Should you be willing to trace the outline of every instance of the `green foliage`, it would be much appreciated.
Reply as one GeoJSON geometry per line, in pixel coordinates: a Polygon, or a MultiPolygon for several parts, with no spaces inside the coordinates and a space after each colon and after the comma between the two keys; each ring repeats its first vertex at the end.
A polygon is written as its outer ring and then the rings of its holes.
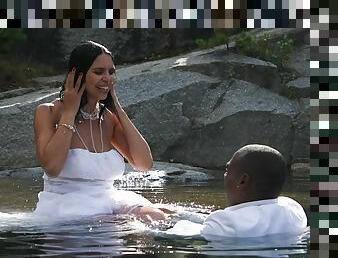
{"type": "Polygon", "coordinates": [[[199,48],[201,49],[205,49],[209,48],[208,41],[209,40],[201,39],[196,39],[196,41],[195,41],[199,48]]]}
{"type": "Polygon", "coordinates": [[[36,85],[32,85],[32,78],[43,76],[55,75],[56,73],[55,69],[49,65],[43,64],[32,60],[32,58],[26,58],[29,56],[22,50],[28,43],[29,38],[27,33],[28,32],[22,29],[0,29],[0,92],[15,89],[19,87],[33,87],[36,85]]]}
{"type": "Polygon", "coordinates": [[[18,88],[33,87],[36,85],[32,85],[32,78],[43,76],[49,76],[55,74],[55,70],[49,66],[36,64],[31,64],[20,61],[10,60],[0,60],[0,92],[14,89],[18,88]]]}
{"type": "Polygon", "coordinates": [[[257,38],[252,35],[251,34],[246,32],[241,32],[235,39],[236,45],[236,49],[240,51],[242,54],[246,55],[257,56],[258,52],[257,49],[258,41],[257,43],[257,38]]]}
{"type": "Polygon", "coordinates": [[[282,86],[281,84],[280,93],[281,95],[286,97],[290,99],[295,99],[299,98],[299,97],[296,91],[287,87],[284,83],[282,86]]]}
{"type": "Polygon", "coordinates": [[[9,90],[16,87],[14,84],[18,83],[19,84],[24,81],[25,81],[25,75],[21,67],[16,64],[14,65],[7,62],[1,61],[0,64],[0,71],[1,69],[0,78],[0,92],[3,91],[9,90]]]}
{"type": "Polygon", "coordinates": [[[241,32],[235,39],[236,45],[236,49],[241,53],[245,55],[254,57],[271,62],[277,65],[277,66],[284,67],[287,63],[290,58],[291,54],[293,50],[293,40],[286,37],[286,36],[282,39],[274,43],[270,34],[264,34],[263,37],[258,37],[247,32],[241,32]]]}
{"type": "Polygon", "coordinates": [[[283,39],[277,42],[276,52],[275,54],[276,58],[275,63],[281,62],[280,63],[281,66],[285,66],[289,60],[292,52],[293,50],[293,43],[294,43],[292,39],[287,39],[289,38],[285,37],[283,39]],[[277,58],[279,57],[283,57],[281,59],[277,58]]]}
{"type": "Polygon", "coordinates": [[[231,36],[234,32],[234,30],[232,29],[214,29],[214,34],[211,38],[207,39],[197,39],[196,42],[199,48],[204,49],[211,48],[219,45],[226,44],[228,49],[229,47],[229,43],[231,36]]]}
{"type": "Polygon", "coordinates": [[[16,45],[25,40],[26,40],[27,37],[23,30],[24,29],[0,29],[0,43],[1,41],[0,48],[0,53],[3,54],[8,54],[15,46],[16,45]]]}

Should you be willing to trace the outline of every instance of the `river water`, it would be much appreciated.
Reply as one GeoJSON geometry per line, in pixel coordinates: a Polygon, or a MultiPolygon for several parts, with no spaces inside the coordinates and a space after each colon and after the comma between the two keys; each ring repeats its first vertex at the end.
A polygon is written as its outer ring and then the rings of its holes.
{"type": "MultiPolygon", "coordinates": [[[[192,180],[170,181],[146,180],[132,180],[127,183],[120,183],[115,186],[121,189],[132,190],[141,194],[154,203],[162,203],[165,207],[177,210],[177,214],[170,216],[167,222],[147,224],[128,216],[107,215],[60,222],[52,224],[36,223],[31,220],[31,213],[36,204],[38,192],[42,190],[43,184],[42,179],[30,179],[0,178],[0,257],[89,257],[134,256],[147,257],[151,254],[157,257],[209,257],[233,255],[246,256],[281,257],[309,257],[309,232],[301,236],[293,237],[277,236],[265,238],[252,238],[240,239],[236,238],[220,239],[213,241],[207,241],[201,237],[183,237],[166,234],[166,229],[171,228],[178,220],[185,219],[201,223],[207,214],[217,209],[223,209],[226,205],[226,199],[224,192],[222,173],[214,173],[215,178],[207,181],[196,181],[192,180]]],[[[308,214],[309,210],[309,178],[304,176],[288,178],[282,195],[292,197],[302,204],[308,214]]]]}

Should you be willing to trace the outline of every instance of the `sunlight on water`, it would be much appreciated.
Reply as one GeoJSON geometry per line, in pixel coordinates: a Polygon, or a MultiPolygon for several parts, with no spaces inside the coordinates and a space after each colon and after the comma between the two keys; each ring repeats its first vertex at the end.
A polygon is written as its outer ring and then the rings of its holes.
{"type": "Polygon", "coordinates": [[[205,215],[194,212],[188,212],[182,207],[176,207],[178,212],[166,222],[159,222],[145,223],[127,215],[103,215],[66,221],[40,221],[33,217],[32,213],[10,214],[1,213],[0,238],[2,250],[0,255],[7,251],[14,255],[20,252],[9,248],[14,243],[31,254],[47,254],[52,255],[71,254],[75,256],[85,255],[90,256],[107,254],[114,255],[129,253],[157,253],[158,249],[153,246],[168,250],[168,248],[176,252],[191,253],[195,252],[208,255],[257,255],[265,257],[289,257],[286,255],[307,253],[309,231],[300,236],[273,236],[257,238],[217,238],[207,241],[200,236],[187,237],[183,234],[178,234],[170,232],[169,228],[178,221],[185,219],[199,223],[203,222],[205,215]]]}
{"type": "MultiPolygon", "coordinates": [[[[221,255],[258,255],[264,257],[290,257],[301,254],[307,256],[309,243],[309,231],[302,235],[293,237],[277,236],[266,238],[250,238],[246,239],[230,238],[214,239],[207,241],[199,235],[194,235],[190,232],[172,231],[173,226],[181,221],[189,221],[201,225],[208,214],[214,210],[224,208],[226,201],[223,188],[223,183],[220,179],[211,180],[195,180],[190,177],[176,179],[168,178],[166,174],[158,171],[146,174],[136,173],[127,175],[114,184],[118,189],[131,190],[144,196],[160,207],[175,211],[174,215],[169,215],[167,220],[163,222],[147,222],[141,221],[130,215],[99,215],[87,217],[68,217],[61,220],[53,220],[49,218],[35,217],[31,211],[35,206],[37,193],[42,190],[42,181],[18,180],[12,178],[0,181],[0,186],[4,195],[0,196],[1,209],[0,216],[0,255],[5,257],[26,255],[37,256],[63,255],[74,257],[97,257],[127,254],[155,254],[159,257],[165,257],[167,253],[186,254],[204,254],[208,256],[221,255]],[[11,201],[16,198],[16,202],[11,201]]],[[[305,180],[287,184],[286,193],[290,193],[306,207],[308,195],[308,181],[305,180]]]]}

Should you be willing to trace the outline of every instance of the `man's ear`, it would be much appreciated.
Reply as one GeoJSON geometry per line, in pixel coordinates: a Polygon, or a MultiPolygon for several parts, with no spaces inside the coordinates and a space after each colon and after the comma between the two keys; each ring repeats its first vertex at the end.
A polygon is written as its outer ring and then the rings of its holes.
{"type": "Polygon", "coordinates": [[[244,172],[239,178],[237,182],[237,188],[239,189],[243,189],[248,187],[250,183],[250,181],[251,179],[249,174],[244,172]]]}

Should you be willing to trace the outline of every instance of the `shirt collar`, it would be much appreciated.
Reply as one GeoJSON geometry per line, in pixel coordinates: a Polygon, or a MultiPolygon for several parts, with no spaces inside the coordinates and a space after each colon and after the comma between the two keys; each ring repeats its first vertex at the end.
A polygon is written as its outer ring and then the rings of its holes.
{"type": "Polygon", "coordinates": [[[247,202],[231,206],[224,209],[225,210],[235,210],[240,209],[245,207],[254,206],[259,206],[269,204],[277,203],[278,198],[273,198],[275,199],[268,199],[256,201],[247,202]]]}

